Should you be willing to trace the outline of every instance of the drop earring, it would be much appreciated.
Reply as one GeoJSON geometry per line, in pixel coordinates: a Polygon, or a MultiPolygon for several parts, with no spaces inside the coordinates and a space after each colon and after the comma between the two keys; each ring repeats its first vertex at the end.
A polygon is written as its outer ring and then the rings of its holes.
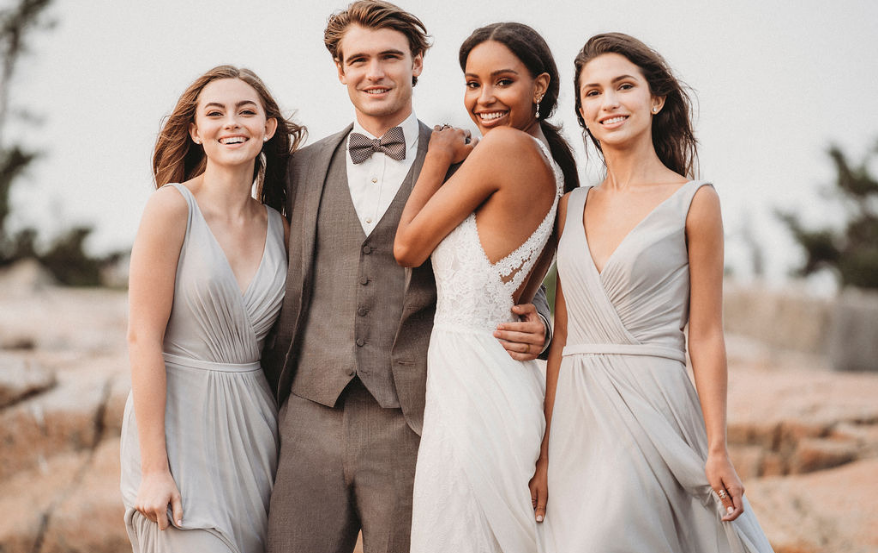
{"type": "Polygon", "coordinates": [[[535,115],[536,119],[540,119],[540,103],[543,98],[543,96],[536,101],[536,106],[535,115]]]}

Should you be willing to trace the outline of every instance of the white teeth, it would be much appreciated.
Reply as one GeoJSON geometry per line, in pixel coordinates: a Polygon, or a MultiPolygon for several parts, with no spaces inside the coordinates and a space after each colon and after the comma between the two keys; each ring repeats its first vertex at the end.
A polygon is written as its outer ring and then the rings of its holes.
{"type": "Polygon", "coordinates": [[[246,141],[246,137],[230,137],[228,138],[219,139],[222,144],[236,144],[243,143],[246,141]]]}
{"type": "Polygon", "coordinates": [[[386,92],[390,89],[372,89],[365,91],[369,94],[381,94],[386,92]]]}
{"type": "Polygon", "coordinates": [[[608,119],[607,119],[601,122],[601,124],[605,125],[606,124],[612,124],[624,121],[627,118],[623,116],[618,116],[620,117],[616,117],[608,119]]]}
{"type": "Polygon", "coordinates": [[[504,116],[507,112],[494,112],[490,113],[480,113],[479,116],[483,121],[488,121],[497,119],[504,116]]]}

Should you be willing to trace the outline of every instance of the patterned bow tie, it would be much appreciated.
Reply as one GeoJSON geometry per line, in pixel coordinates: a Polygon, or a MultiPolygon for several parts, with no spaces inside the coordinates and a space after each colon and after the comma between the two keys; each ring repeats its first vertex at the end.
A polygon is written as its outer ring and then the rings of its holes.
{"type": "Polygon", "coordinates": [[[379,139],[371,139],[363,134],[351,132],[348,149],[354,164],[358,164],[362,163],[371,157],[374,152],[381,152],[398,161],[403,160],[406,154],[406,148],[403,131],[401,127],[394,127],[387,132],[379,139]]]}

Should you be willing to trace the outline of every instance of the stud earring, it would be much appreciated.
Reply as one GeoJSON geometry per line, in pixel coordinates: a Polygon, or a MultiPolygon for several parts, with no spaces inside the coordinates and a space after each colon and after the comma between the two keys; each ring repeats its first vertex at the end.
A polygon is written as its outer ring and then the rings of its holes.
{"type": "Polygon", "coordinates": [[[264,135],[263,140],[264,143],[268,141],[269,139],[269,137],[264,135]]]}
{"type": "Polygon", "coordinates": [[[652,113],[656,114],[658,112],[658,108],[656,107],[655,107],[652,109],[652,113]]]}
{"type": "Polygon", "coordinates": [[[193,138],[194,143],[198,145],[202,144],[201,143],[200,139],[196,138],[193,138]]]}

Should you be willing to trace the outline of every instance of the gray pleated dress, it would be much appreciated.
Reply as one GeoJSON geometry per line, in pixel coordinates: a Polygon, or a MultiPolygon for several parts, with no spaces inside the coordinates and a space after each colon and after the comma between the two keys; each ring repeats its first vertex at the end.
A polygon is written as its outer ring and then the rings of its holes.
{"type": "Polygon", "coordinates": [[[691,201],[704,182],[691,181],[680,188],[657,207],[627,235],[599,273],[592,260],[582,221],[588,188],[572,191],[557,254],[558,274],[566,300],[568,335],[559,377],[549,444],[549,499],[544,527],[547,552],[747,553],[773,553],[747,501],[744,513],[732,522],[721,522],[724,509],[706,479],[707,438],[698,397],[686,371],[684,328],[688,320],[690,283],[685,224],[691,201]]]}
{"type": "Polygon", "coordinates": [[[166,420],[166,445],[170,469],[182,496],[183,526],[159,532],[158,526],[133,509],[141,480],[139,441],[131,394],[126,405],[121,440],[121,489],[126,510],[125,521],[134,552],[177,551],[215,551],[239,553],[260,553],[264,551],[269,500],[277,464],[278,439],[275,402],[259,362],[262,343],[278,315],[284,294],[287,268],[282,215],[268,207],[267,235],[260,265],[247,290],[242,294],[224,253],[204,219],[194,197],[185,186],[174,184],[186,200],[189,208],[186,233],[177,268],[172,309],[165,334],[163,351],[167,377],[166,420]]]}

